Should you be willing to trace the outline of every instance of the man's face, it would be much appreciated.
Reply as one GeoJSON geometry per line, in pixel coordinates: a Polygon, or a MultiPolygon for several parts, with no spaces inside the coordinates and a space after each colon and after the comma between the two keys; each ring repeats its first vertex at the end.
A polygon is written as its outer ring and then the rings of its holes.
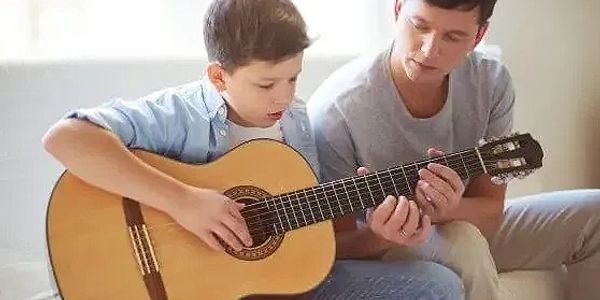
{"type": "Polygon", "coordinates": [[[281,118],[283,113],[294,98],[297,80],[302,68],[303,54],[302,52],[277,63],[262,61],[253,61],[247,65],[237,68],[230,73],[223,70],[220,89],[225,96],[229,109],[228,119],[245,127],[270,127],[281,118]]]}
{"type": "Polygon", "coordinates": [[[436,7],[428,4],[423,0],[398,0],[396,15],[396,35],[395,48],[392,60],[396,63],[401,63],[410,81],[423,83],[440,81],[464,60],[465,56],[474,49],[487,29],[487,24],[480,27],[479,18],[479,11],[477,7],[468,12],[457,9],[450,10],[436,7]]]}

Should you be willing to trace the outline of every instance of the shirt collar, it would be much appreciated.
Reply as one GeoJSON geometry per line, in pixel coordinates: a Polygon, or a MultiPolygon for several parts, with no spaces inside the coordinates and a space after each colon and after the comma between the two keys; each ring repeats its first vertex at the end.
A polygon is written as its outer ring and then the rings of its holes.
{"type": "Polygon", "coordinates": [[[226,109],[225,101],[214,85],[209,80],[208,76],[204,76],[201,81],[204,97],[204,101],[208,111],[209,116],[212,120],[218,112],[220,108],[226,109]]]}

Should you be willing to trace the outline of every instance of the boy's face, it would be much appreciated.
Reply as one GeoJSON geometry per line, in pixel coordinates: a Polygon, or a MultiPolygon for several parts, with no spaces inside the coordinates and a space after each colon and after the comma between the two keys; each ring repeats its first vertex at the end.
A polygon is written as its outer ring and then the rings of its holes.
{"type": "Polygon", "coordinates": [[[398,0],[396,7],[396,39],[392,59],[394,63],[400,63],[411,81],[424,83],[440,81],[464,60],[465,56],[475,48],[487,30],[487,23],[481,27],[479,20],[479,8],[468,11],[464,11],[456,9],[449,10],[430,5],[423,0],[398,0]]]}
{"type": "Polygon", "coordinates": [[[289,105],[294,98],[297,79],[302,67],[303,51],[282,61],[277,63],[265,61],[253,61],[247,65],[237,68],[231,73],[227,72],[215,63],[208,67],[208,75],[213,83],[224,95],[229,108],[228,119],[239,125],[250,127],[269,127],[275,124],[282,117],[283,111],[287,109],[289,105]]]}

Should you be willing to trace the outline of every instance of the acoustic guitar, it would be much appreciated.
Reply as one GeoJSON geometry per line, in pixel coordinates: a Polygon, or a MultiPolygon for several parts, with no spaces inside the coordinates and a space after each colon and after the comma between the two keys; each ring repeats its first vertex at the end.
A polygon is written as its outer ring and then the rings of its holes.
{"type": "Polygon", "coordinates": [[[248,204],[241,210],[254,242],[252,246],[239,251],[228,248],[221,252],[211,250],[198,238],[177,224],[167,215],[130,199],[104,191],[86,183],[66,170],[55,185],[47,210],[47,236],[53,272],[63,299],[237,299],[248,295],[265,294],[293,295],[307,291],[315,287],[326,277],[334,261],[335,247],[332,219],[378,205],[386,195],[412,195],[419,177],[417,171],[433,161],[454,169],[465,180],[486,172],[498,183],[505,182],[513,177],[523,177],[542,166],[543,153],[539,143],[528,134],[517,134],[507,137],[489,140],[474,148],[350,178],[319,184],[310,166],[300,154],[285,144],[265,139],[254,140],[240,145],[214,162],[201,165],[190,165],[144,151],[131,150],[141,159],[155,168],[187,184],[220,191],[230,198],[248,204]]]}

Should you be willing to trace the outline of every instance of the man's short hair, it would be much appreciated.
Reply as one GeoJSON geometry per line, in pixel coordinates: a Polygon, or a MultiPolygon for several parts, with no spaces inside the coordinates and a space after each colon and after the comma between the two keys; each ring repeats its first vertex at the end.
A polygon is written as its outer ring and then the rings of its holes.
{"type": "Polygon", "coordinates": [[[482,24],[486,23],[492,15],[495,5],[497,0],[425,0],[425,2],[431,5],[442,8],[447,9],[457,9],[467,11],[469,11],[477,7],[479,8],[479,23],[482,24]]]}

